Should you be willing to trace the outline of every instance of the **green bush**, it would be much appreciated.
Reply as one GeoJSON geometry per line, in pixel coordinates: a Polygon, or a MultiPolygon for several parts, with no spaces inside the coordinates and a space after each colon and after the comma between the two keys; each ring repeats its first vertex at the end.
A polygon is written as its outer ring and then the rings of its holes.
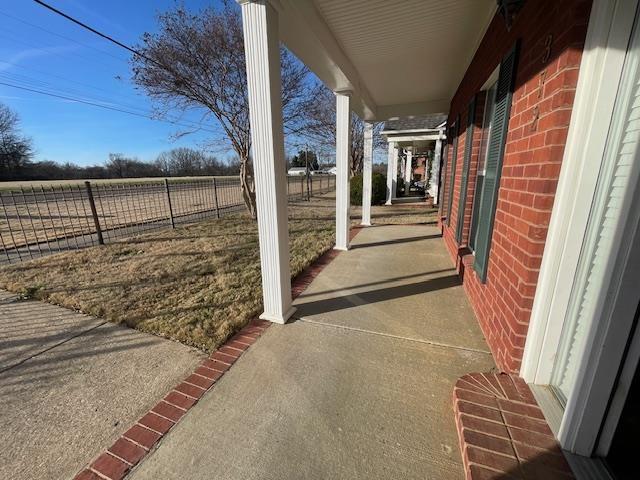
{"type": "MultiPolygon", "coordinates": [[[[383,204],[386,200],[386,176],[380,173],[372,173],[372,205],[378,205],[383,204]]],[[[351,187],[350,196],[352,205],[360,206],[362,203],[362,194],[363,178],[361,174],[354,176],[351,180],[351,187]]]]}

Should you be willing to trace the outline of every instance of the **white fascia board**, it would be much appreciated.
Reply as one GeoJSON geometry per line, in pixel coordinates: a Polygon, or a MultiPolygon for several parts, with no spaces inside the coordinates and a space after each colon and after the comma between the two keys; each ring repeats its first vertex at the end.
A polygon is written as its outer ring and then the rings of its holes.
{"type": "Polygon", "coordinates": [[[379,133],[382,135],[405,134],[430,134],[433,132],[439,132],[441,128],[424,128],[422,129],[416,129],[394,130],[384,130],[379,133]]]}
{"type": "Polygon", "coordinates": [[[377,111],[377,121],[386,121],[396,117],[403,117],[413,115],[442,114],[448,114],[450,107],[450,99],[440,99],[429,101],[412,103],[408,104],[386,105],[378,106],[377,111]]]}
{"type": "Polygon", "coordinates": [[[365,86],[361,81],[357,71],[338,43],[333,34],[311,0],[276,0],[281,7],[277,9],[280,15],[280,37],[282,41],[309,69],[313,71],[326,86],[335,92],[351,92],[351,107],[363,120],[375,120],[377,108],[365,86]]]}
{"type": "Polygon", "coordinates": [[[446,137],[440,134],[431,134],[429,135],[413,135],[399,136],[385,135],[387,141],[396,143],[401,142],[408,142],[425,141],[443,139],[446,137]]]}

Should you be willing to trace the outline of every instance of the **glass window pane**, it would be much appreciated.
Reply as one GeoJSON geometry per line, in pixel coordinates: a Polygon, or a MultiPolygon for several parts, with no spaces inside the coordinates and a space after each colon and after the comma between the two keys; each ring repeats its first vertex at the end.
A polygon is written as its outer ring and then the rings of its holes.
{"type": "Polygon", "coordinates": [[[480,151],[478,161],[478,167],[472,211],[471,226],[469,241],[469,246],[472,251],[475,251],[475,240],[479,218],[479,207],[485,170],[485,165],[489,141],[489,136],[491,131],[492,119],[495,106],[495,98],[497,83],[496,81],[489,89],[486,96],[483,117],[482,133],[480,151]]]}

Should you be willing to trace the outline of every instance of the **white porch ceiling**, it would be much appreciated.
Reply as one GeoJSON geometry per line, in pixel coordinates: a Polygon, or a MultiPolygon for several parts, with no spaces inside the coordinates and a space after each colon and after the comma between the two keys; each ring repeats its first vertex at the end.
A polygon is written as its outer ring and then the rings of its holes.
{"type": "Polygon", "coordinates": [[[496,9],[496,0],[271,0],[280,14],[280,32],[283,42],[333,91],[353,90],[357,114],[367,119],[384,120],[399,116],[430,113],[446,113],[450,102],[496,9]]]}

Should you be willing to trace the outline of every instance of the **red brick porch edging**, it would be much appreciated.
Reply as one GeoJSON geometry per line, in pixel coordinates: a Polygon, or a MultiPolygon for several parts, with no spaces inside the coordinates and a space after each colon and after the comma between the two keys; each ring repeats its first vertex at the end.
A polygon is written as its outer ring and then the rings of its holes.
{"type": "Polygon", "coordinates": [[[503,373],[472,373],[462,377],[456,382],[453,393],[454,410],[466,480],[526,479],[567,480],[575,478],[525,380],[516,376],[503,373]]]}
{"type": "MultiPolygon", "coordinates": [[[[75,476],[73,480],[121,480],[153,449],[157,446],[166,433],[173,427],[224,374],[235,362],[262,334],[270,326],[271,322],[255,319],[229,339],[198,366],[193,373],[180,383],[124,433],[106,450],[75,476]]],[[[292,298],[299,296],[328,264],[339,255],[340,251],[332,249],[326,252],[296,277],[292,283],[292,298]]],[[[350,240],[356,236],[362,227],[351,227],[350,240]]]]}

